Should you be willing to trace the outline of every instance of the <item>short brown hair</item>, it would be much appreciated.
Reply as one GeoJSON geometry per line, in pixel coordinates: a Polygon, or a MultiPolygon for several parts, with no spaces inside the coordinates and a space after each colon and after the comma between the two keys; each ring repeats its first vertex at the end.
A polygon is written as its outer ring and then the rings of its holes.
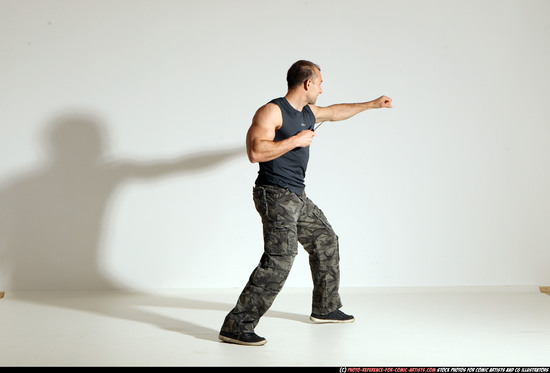
{"type": "Polygon", "coordinates": [[[316,64],[312,62],[304,60],[299,60],[293,64],[290,68],[287,73],[287,83],[289,89],[301,84],[305,81],[314,77],[315,77],[315,69],[318,69],[320,72],[320,67],[316,64]]]}

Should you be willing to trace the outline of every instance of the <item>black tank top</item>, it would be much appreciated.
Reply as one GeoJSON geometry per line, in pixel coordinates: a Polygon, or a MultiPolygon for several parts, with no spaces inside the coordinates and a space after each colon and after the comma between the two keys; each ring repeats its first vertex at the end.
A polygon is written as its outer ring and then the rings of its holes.
{"type": "MultiPolygon", "coordinates": [[[[259,164],[260,169],[256,181],[256,185],[275,185],[289,190],[299,196],[301,196],[305,188],[304,182],[309,156],[309,147],[297,147],[275,159],[265,162],[259,164]]],[[[295,135],[302,130],[314,130],[315,116],[308,105],[304,106],[302,111],[295,110],[284,97],[269,101],[280,107],[282,113],[283,123],[281,128],[276,131],[274,141],[280,141],[295,135]]]]}

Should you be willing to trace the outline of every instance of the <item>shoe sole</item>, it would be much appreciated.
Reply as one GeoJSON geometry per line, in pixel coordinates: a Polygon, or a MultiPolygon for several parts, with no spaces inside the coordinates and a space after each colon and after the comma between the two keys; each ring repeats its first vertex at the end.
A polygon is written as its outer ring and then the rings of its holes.
{"type": "Polygon", "coordinates": [[[268,342],[265,339],[261,341],[255,342],[246,342],[221,335],[220,336],[219,334],[218,339],[224,342],[248,346],[261,346],[266,344],[268,342]]]}
{"type": "Polygon", "coordinates": [[[310,320],[316,323],[322,324],[323,323],[352,323],[356,320],[354,318],[345,320],[326,319],[319,319],[312,316],[310,316],[310,320]]]}

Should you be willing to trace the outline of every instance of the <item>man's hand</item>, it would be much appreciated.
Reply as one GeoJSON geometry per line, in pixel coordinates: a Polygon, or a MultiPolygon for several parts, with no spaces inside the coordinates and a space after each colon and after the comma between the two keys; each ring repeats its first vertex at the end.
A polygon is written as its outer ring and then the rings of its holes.
{"type": "Polygon", "coordinates": [[[377,99],[373,101],[373,108],[392,108],[392,99],[386,96],[382,96],[377,99]]]}
{"type": "Polygon", "coordinates": [[[314,135],[315,137],[315,132],[311,130],[303,130],[301,131],[295,135],[296,139],[296,147],[305,147],[310,146],[313,140],[314,135]]]}

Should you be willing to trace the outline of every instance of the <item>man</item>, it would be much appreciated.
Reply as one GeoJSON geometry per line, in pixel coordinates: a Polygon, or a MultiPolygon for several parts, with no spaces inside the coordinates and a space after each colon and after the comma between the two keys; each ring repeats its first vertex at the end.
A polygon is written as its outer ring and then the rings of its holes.
{"type": "Polygon", "coordinates": [[[320,122],[345,120],[363,111],[374,108],[391,108],[391,99],[384,96],[370,102],[351,104],[339,104],[326,107],[315,106],[318,95],[322,93],[322,79],[319,66],[309,61],[299,60],[291,66],[287,74],[288,91],[285,97],[275,99],[258,109],[247,134],[246,143],[249,160],[253,163],[258,162],[260,168],[253,193],[256,208],[262,218],[264,237],[264,252],[259,263],[242,292],[234,309],[226,316],[219,335],[220,340],[231,343],[258,346],[266,343],[266,339],[255,334],[254,329],[262,316],[269,308],[285,282],[292,266],[299,241],[308,253],[313,282],[312,312],[310,318],[314,323],[345,323],[354,321],[354,317],[339,310],[342,306],[339,294],[339,255],[338,238],[323,213],[306,195],[304,181],[309,155],[309,147],[315,135],[314,124],[320,122]]]}

